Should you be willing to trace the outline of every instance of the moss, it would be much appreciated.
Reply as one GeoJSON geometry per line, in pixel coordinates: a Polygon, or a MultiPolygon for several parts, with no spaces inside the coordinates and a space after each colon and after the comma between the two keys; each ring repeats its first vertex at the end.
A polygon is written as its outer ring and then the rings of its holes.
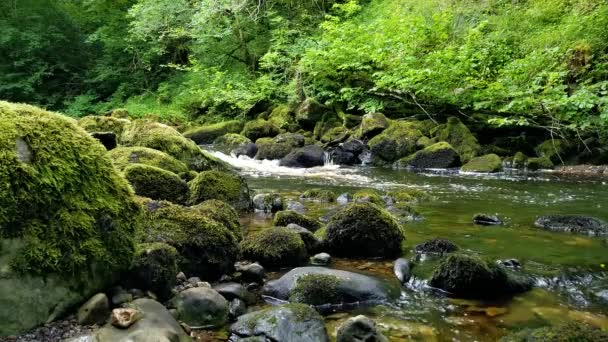
{"type": "Polygon", "coordinates": [[[184,205],[188,198],[188,184],[177,175],[171,172],[152,166],[141,164],[132,164],[125,168],[124,173],[126,178],[132,186],[137,195],[147,197],[158,200],[165,200],[184,205]]]}
{"type": "Polygon", "coordinates": [[[334,141],[343,138],[349,138],[347,137],[351,135],[351,131],[344,127],[340,126],[338,127],[334,127],[330,129],[323,134],[320,139],[321,142],[326,143],[334,141]]]}
{"type": "Polygon", "coordinates": [[[171,290],[176,282],[176,274],[179,272],[178,265],[179,256],[177,250],[173,247],[164,243],[145,243],[137,245],[137,250],[130,269],[127,276],[128,278],[127,283],[130,288],[135,288],[143,290],[150,290],[155,294],[163,301],[168,299],[171,295],[171,290]]]}
{"type": "Polygon", "coordinates": [[[534,158],[529,158],[527,161],[526,166],[528,170],[532,170],[532,171],[544,169],[553,169],[554,165],[552,161],[547,157],[538,157],[534,158]]]}
{"type": "Polygon", "coordinates": [[[327,232],[326,227],[323,227],[314,232],[314,236],[318,238],[321,241],[325,240],[327,232]]]}
{"type": "Polygon", "coordinates": [[[341,303],[342,299],[338,289],[341,280],[336,276],[324,274],[307,274],[298,278],[294,287],[289,296],[289,302],[302,303],[311,305],[334,304],[341,303]]]}
{"type": "Polygon", "coordinates": [[[231,120],[201,127],[193,128],[189,130],[184,133],[183,136],[192,140],[198,144],[209,144],[213,143],[216,139],[226,134],[233,133],[237,133],[241,132],[244,126],[242,122],[238,120],[231,120]]]}
{"type": "Polygon", "coordinates": [[[450,117],[445,124],[438,126],[431,130],[431,132],[438,141],[445,141],[452,145],[458,153],[462,162],[467,162],[480,153],[481,148],[476,138],[464,124],[456,117],[450,117]]]}
{"type": "Polygon", "coordinates": [[[377,205],[384,206],[386,203],[382,197],[381,193],[374,189],[363,189],[359,190],[353,194],[353,201],[359,203],[373,203],[377,205]]]}
{"type": "Polygon", "coordinates": [[[389,120],[381,113],[370,113],[363,116],[360,126],[359,125],[358,138],[369,139],[375,136],[384,130],[389,126],[389,120]]]}
{"type": "Polygon", "coordinates": [[[244,258],[259,262],[263,265],[269,267],[295,266],[303,262],[307,256],[306,248],[299,234],[293,230],[288,229],[284,227],[272,227],[253,234],[242,241],[240,246],[242,254],[244,258]]]}
{"type": "Polygon", "coordinates": [[[296,110],[295,117],[298,124],[303,128],[309,130],[313,129],[317,122],[321,121],[323,117],[330,110],[321,104],[313,98],[307,98],[302,102],[296,110]]]}
{"type": "Polygon", "coordinates": [[[335,202],[336,198],[336,194],[333,191],[324,189],[314,188],[316,189],[310,189],[304,192],[300,197],[300,198],[322,202],[335,202]]]}
{"type": "Polygon", "coordinates": [[[116,108],[118,109],[114,109],[111,114],[111,117],[121,119],[128,119],[130,115],[127,109],[123,108],[116,108]]]}
{"type": "Polygon", "coordinates": [[[405,238],[399,225],[393,216],[385,210],[371,203],[355,203],[349,205],[341,210],[332,217],[327,225],[326,244],[332,252],[339,256],[356,257],[393,257],[401,254],[401,243],[405,238]]]}
{"type": "Polygon", "coordinates": [[[268,118],[268,121],[273,124],[280,129],[289,129],[292,125],[294,121],[294,117],[293,113],[288,105],[278,105],[273,109],[268,118]]]}
{"type": "Polygon", "coordinates": [[[426,136],[422,136],[422,137],[418,139],[416,143],[417,147],[421,148],[425,148],[430,146],[434,144],[436,142],[433,140],[426,136]]]}
{"type": "Polygon", "coordinates": [[[133,163],[143,164],[160,168],[177,174],[189,171],[186,165],[178,160],[160,151],[145,147],[134,146],[132,147],[119,147],[114,149],[109,152],[110,157],[115,167],[120,170],[124,170],[128,166],[133,163]]]}
{"type": "Polygon", "coordinates": [[[317,140],[321,140],[322,136],[336,128],[341,128],[342,124],[342,120],[336,113],[332,111],[327,111],[329,112],[324,113],[321,119],[316,122],[313,131],[313,137],[317,140]]]}
{"type": "Polygon", "coordinates": [[[288,133],[284,134],[281,134],[273,138],[261,138],[256,141],[256,145],[258,150],[255,158],[260,160],[264,159],[271,160],[281,159],[291,152],[295,148],[303,146],[305,139],[302,135],[295,133],[288,133]]]}
{"type": "Polygon", "coordinates": [[[423,136],[415,122],[395,121],[384,131],[369,141],[369,145],[376,164],[391,163],[416,151],[416,142],[423,136]]]}
{"type": "Polygon", "coordinates": [[[521,152],[517,152],[513,157],[512,163],[512,167],[515,168],[522,168],[524,167],[526,163],[528,158],[525,154],[521,152]]]}
{"type": "Polygon", "coordinates": [[[274,226],[287,226],[288,224],[293,223],[305,228],[313,232],[314,232],[321,228],[322,224],[318,221],[314,219],[309,217],[290,210],[280,211],[276,213],[273,222],[274,226]]]}
{"type": "Polygon", "coordinates": [[[191,207],[196,210],[197,210],[202,214],[212,219],[221,224],[235,235],[239,241],[241,240],[243,235],[238,214],[229,204],[219,200],[208,200],[191,207]]]}
{"type": "Polygon", "coordinates": [[[540,157],[546,157],[550,159],[554,163],[561,163],[561,160],[566,158],[571,148],[565,140],[561,139],[550,139],[545,141],[538,145],[535,149],[536,154],[540,157]]]}
{"type": "Polygon", "coordinates": [[[483,156],[472,158],[466,165],[462,166],[461,171],[468,172],[477,172],[486,173],[497,172],[502,169],[502,160],[498,155],[494,154],[489,154],[483,156]]]}
{"type": "Polygon", "coordinates": [[[220,200],[228,203],[238,210],[250,210],[252,206],[248,187],[243,177],[233,173],[217,171],[203,171],[189,183],[191,196],[190,197],[190,203],[195,204],[212,199],[220,200]]]}
{"type": "Polygon", "coordinates": [[[438,238],[436,238],[431,240],[421,243],[415,246],[414,251],[419,254],[435,254],[442,255],[451,253],[459,250],[459,247],[451,241],[449,240],[438,238]]]}
{"type": "Polygon", "coordinates": [[[12,261],[13,268],[16,272],[39,274],[55,273],[68,277],[88,271],[90,265],[97,264],[101,275],[105,270],[114,271],[128,267],[134,251],[134,236],[139,226],[138,222],[140,209],[127,182],[114,168],[103,146],[67,118],[32,106],[0,102],[0,238],[22,238],[23,244],[12,261]]]}
{"type": "Polygon", "coordinates": [[[197,171],[203,171],[212,169],[219,170],[230,170],[229,166],[207,153],[203,151],[192,141],[184,137],[177,131],[173,128],[159,123],[141,119],[133,121],[125,130],[121,137],[122,144],[126,146],[143,146],[161,151],[171,156],[184,163],[191,169],[197,171]]]}
{"type": "Polygon", "coordinates": [[[238,254],[238,241],[234,233],[199,209],[181,206],[165,201],[154,201],[147,199],[143,199],[146,212],[144,223],[145,228],[138,240],[144,242],[162,242],[173,246],[181,256],[179,268],[187,274],[204,276],[209,279],[216,279],[232,270],[238,254]]]}
{"type": "Polygon", "coordinates": [[[252,142],[250,139],[242,135],[234,133],[229,133],[219,137],[213,141],[214,144],[220,146],[224,147],[230,150],[232,150],[242,145],[247,144],[252,142]]]}
{"type": "Polygon", "coordinates": [[[422,200],[427,199],[430,197],[427,193],[420,190],[414,189],[398,189],[400,190],[395,190],[388,192],[388,196],[390,196],[395,202],[400,203],[415,203],[422,200]]]}
{"type": "Polygon", "coordinates": [[[114,132],[119,138],[125,129],[131,122],[128,120],[114,117],[102,116],[88,116],[81,118],[77,123],[88,132],[114,132]]]}
{"type": "Polygon", "coordinates": [[[608,332],[582,323],[573,322],[570,322],[556,326],[545,327],[534,329],[525,329],[521,331],[510,334],[500,339],[501,342],[583,342],[606,341],[608,340],[608,332]]]}
{"type": "Polygon", "coordinates": [[[256,119],[246,123],[241,133],[241,134],[254,141],[260,138],[269,137],[274,137],[280,133],[280,129],[272,123],[268,121],[260,119],[256,119]]]}
{"type": "Polygon", "coordinates": [[[460,161],[460,157],[454,148],[448,142],[438,142],[397,161],[394,166],[401,168],[414,168],[418,169],[441,168],[449,168],[461,165],[460,161]]]}
{"type": "Polygon", "coordinates": [[[199,173],[195,171],[189,170],[190,171],[181,172],[177,175],[186,182],[190,182],[191,181],[198,176],[199,173]]]}
{"type": "Polygon", "coordinates": [[[429,282],[431,286],[439,288],[449,292],[454,296],[470,298],[492,298],[524,291],[531,289],[531,283],[526,281],[521,280],[507,273],[505,269],[493,262],[488,260],[484,260],[478,257],[461,254],[450,254],[441,261],[435,270],[429,282]]]}

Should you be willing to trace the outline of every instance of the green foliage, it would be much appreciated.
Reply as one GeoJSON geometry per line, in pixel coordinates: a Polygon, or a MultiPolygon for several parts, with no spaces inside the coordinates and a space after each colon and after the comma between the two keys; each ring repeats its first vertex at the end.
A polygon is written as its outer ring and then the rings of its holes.
{"type": "Polygon", "coordinates": [[[24,242],[13,262],[14,269],[19,272],[39,274],[58,273],[63,277],[90,271],[90,265],[94,264],[100,268],[97,272],[122,270],[128,267],[134,252],[134,237],[139,228],[140,208],[134,199],[132,191],[123,177],[114,169],[105,149],[72,120],[31,106],[0,102],[0,238],[5,239],[19,239],[24,242]]]}

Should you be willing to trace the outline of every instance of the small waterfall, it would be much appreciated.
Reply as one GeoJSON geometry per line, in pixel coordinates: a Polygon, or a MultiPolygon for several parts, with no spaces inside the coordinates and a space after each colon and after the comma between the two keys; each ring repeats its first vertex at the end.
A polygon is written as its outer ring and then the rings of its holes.
{"type": "Polygon", "coordinates": [[[333,157],[332,153],[326,151],[325,153],[324,151],[324,167],[333,166],[334,166],[333,157]]]}

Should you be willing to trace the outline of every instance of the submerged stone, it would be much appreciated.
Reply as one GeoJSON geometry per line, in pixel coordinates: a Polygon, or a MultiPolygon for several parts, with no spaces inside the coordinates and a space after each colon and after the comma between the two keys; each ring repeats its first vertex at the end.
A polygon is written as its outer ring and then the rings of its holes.
{"type": "Polygon", "coordinates": [[[403,284],[408,282],[410,279],[413,265],[410,261],[403,258],[399,258],[394,262],[393,267],[393,271],[398,280],[403,284]]]}
{"type": "Polygon", "coordinates": [[[476,224],[481,225],[499,225],[503,224],[502,220],[496,215],[486,214],[475,214],[473,218],[473,222],[476,224]]]}
{"type": "Polygon", "coordinates": [[[602,220],[593,217],[574,215],[551,215],[549,216],[542,216],[537,219],[534,224],[536,227],[558,232],[565,232],[590,235],[608,235],[608,223],[602,220]]]}
{"type": "Polygon", "coordinates": [[[341,325],[338,329],[336,342],[387,342],[389,341],[383,334],[379,332],[374,321],[363,315],[361,315],[350,318],[341,325]]]}
{"type": "Polygon", "coordinates": [[[461,171],[468,172],[490,173],[497,172],[502,170],[502,160],[498,155],[494,154],[489,154],[473,158],[466,164],[462,166],[461,171]]]}

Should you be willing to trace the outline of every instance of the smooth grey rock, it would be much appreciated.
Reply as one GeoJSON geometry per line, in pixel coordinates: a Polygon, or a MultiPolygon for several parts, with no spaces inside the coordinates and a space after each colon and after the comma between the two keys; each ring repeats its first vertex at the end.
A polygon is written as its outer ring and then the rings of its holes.
{"type": "Polygon", "coordinates": [[[549,216],[542,216],[537,219],[534,224],[536,227],[558,232],[566,232],[590,235],[608,235],[608,223],[602,220],[593,217],[574,215],[551,215],[549,216]]]}
{"type": "Polygon", "coordinates": [[[270,194],[264,193],[266,194],[258,194],[253,197],[253,203],[254,209],[265,212],[275,212],[279,211],[284,210],[285,205],[284,200],[280,195],[276,194],[270,194]]]}
{"type": "Polygon", "coordinates": [[[242,300],[238,298],[234,298],[229,304],[229,319],[234,320],[246,313],[247,309],[246,303],[242,300]]]}
{"type": "Polygon", "coordinates": [[[320,266],[325,266],[329,264],[331,260],[331,256],[327,253],[320,253],[311,257],[311,262],[313,265],[320,266]]]}
{"type": "Polygon", "coordinates": [[[181,292],[173,299],[173,303],[179,314],[179,319],[193,328],[206,327],[217,327],[221,326],[227,322],[228,314],[228,301],[216,291],[212,289],[204,287],[196,287],[181,292]]]}
{"type": "Polygon", "coordinates": [[[411,276],[412,263],[410,261],[403,258],[399,258],[394,262],[393,269],[395,275],[402,285],[406,283],[410,280],[411,276]]]}
{"type": "Polygon", "coordinates": [[[77,313],[77,319],[78,323],[83,325],[102,324],[106,322],[110,314],[109,303],[108,297],[103,293],[98,293],[92,297],[85,303],[81,306],[77,313]]]}
{"type": "Polygon", "coordinates": [[[317,238],[311,231],[301,226],[294,223],[290,223],[285,228],[296,231],[300,236],[305,245],[306,248],[309,254],[314,253],[319,250],[321,242],[317,238]]]}
{"type": "Polygon", "coordinates": [[[233,282],[228,283],[222,283],[215,286],[212,288],[216,291],[221,295],[228,301],[231,301],[236,298],[243,300],[249,304],[254,304],[255,300],[252,293],[250,293],[243,285],[233,282]]]}
{"type": "Polygon", "coordinates": [[[352,201],[353,200],[353,196],[349,193],[344,193],[340,195],[339,195],[337,199],[336,200],[338,204],[343,205],[344,205],[352,201]]]}
{"type": "Polygon", "coordinates": [[[389,340],[377,330],[375,322],[363,315],[361,315],[350,318],[341,325],[338,329],[336,342],[388,342],[389,340]]]}
{"type": "Polygon", "coordinates": [[[323,318],[311,307],[303,304],[288,304],[286,305],[278,306],[240,316],[237,321],[230,328],[231,335],[229,340],[232,342],[270,341],[293,342],[325,342],[329,341],[323,318]]]}
{"type": "Polygon", "coordinates": [[[258,149],[256,144],[251,142],[240,145],[230,152],[237,157],[238,157],[242,155],[252,158],[257,154],[258,149]]]}
{"type": "Polygon", "coordinates": [[[241,273],[241,278],[243,281],[250,282],[262,283],[265,277],[265,271],[264,267],[259,264],[254,262],[249,264],[236,264],[235,267],[236,271],[241,273]]]}
{"type": "Polygon", "coordinates": [[[288,167],[307,168],[318,166],[323,166],[325,162],[325,151],[321,147],[314,145],[309,145],[297,149],[291,152],[286,156],[280,160],[279,165],[288,167]]]}
{"type": "Polygon", "coordinates": [[[290,201],[287,203],[287,207],[286,210],[288,210],[296,212],[300,214],[304,214],[306,210],[305,206],[301,203],[296,201],[290,201]]]}

